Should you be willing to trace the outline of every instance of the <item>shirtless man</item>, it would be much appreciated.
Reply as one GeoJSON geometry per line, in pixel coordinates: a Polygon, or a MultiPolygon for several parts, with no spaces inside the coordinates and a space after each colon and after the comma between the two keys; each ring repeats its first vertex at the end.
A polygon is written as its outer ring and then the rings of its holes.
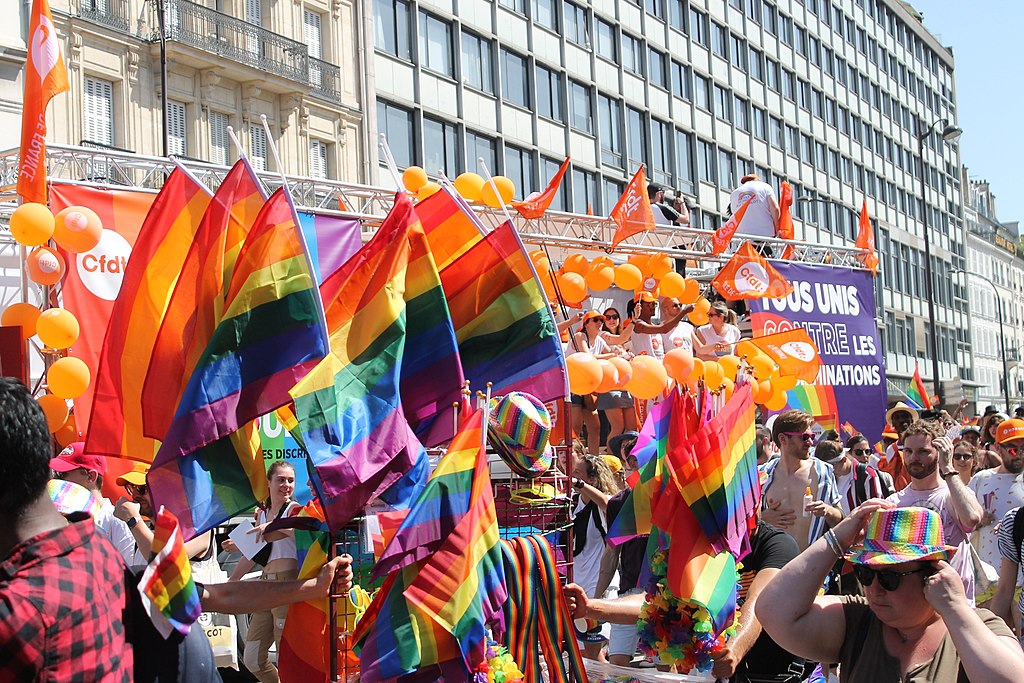
{"type": "Polygon", "coordinates": [[[763,485],[762,518],[767,522],[786,531],[795,539],[801,552],[844,518],[839,506],[841,497],[831,465],[809,455],[814,436],[811,427],[814,418],[798,410],[789,410],[778,415],[773,424],[772,437],[780,452],[780,458],[771,460],[759,469],[766,478],[763,485]],[[809,487],[813,500],[804,508],[804,497],[809,487]]]}

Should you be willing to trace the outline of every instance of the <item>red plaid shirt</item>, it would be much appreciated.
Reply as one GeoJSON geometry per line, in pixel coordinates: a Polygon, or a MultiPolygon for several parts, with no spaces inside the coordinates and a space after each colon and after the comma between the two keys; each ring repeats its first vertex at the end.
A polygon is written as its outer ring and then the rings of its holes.
{"type": "Polygon", "coordinates": [[[129,683],[132,679],[132,652],[126,641],[122,619],[125,603],[123,563],[117,551],[96,532],[92,519],[85,514],[71,515],[66,527],[40,534],[18,545],[0,565],[0,682],[19,681],[129,683]]]}

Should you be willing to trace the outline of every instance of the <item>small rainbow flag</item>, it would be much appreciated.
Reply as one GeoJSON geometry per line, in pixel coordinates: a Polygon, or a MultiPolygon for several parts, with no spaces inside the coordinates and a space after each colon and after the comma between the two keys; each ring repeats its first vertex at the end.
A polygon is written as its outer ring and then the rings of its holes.
{"type": "Polygon", "coordinates": [[[161,507],[156,517],[152,549],[155,555],[143,573],[138,586],[139,593],[154,625],[166,640],[174,630],[186,635],[201,613],[200,596],[192,577],[191,567],[184,549],[184,544],[177,518],[172,513],[161,507]]]}
{"type": "Polygon", "coordinates": [[[919,366],[915,364],[915,371],[908,389],[906,396],[910,404],[915,410],[928,409],[932,409],[932,404],[920,374],[919,366]]]}
{"type": "Polygon", "coordinates": [[[787,408],[799,410],[813,416],[826,429],[835,429],[839,413],[836,402],[835,394],[832,385],[808,384],[800,384],[787,391],[787,408]],[[817,418],[833,421],[828,427],[817,418]]]}

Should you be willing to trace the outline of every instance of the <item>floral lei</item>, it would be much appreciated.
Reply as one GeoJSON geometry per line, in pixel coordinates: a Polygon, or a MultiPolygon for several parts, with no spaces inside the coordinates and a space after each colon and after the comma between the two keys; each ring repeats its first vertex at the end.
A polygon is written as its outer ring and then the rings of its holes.
{"type": "Polygon", "coordinates": [[[488,644],[485,661],[478,665],[473,675],[472,683],[524,683],[524,675],[506,648],[493,644],[488,644]]]}

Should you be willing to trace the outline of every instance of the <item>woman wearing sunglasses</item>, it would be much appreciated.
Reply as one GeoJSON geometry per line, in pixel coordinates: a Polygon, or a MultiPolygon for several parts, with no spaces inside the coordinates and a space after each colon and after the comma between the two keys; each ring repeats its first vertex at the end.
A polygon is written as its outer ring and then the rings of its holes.
{"type": "Polygon", "coordinates": [[[936,512],[923,508],[894,508],[886,501],[872,500],[861,506],[789,564],[764,588],[754,608],[765,629],[782,648],[810,659],[825,662],[839,662],[842,683],[951,682],[965,680],[988,683],[1020,681],[1024,665],[1024,653],[1008,627],[989,610],[974,608],[967,600],[960,577],[948,563],[956,549],[944,544],[940,518],[936,512]],[[818,596],[821,582],[838,557],[853,562],[855,575],[864,587],[865,596],[818,596]]]}

